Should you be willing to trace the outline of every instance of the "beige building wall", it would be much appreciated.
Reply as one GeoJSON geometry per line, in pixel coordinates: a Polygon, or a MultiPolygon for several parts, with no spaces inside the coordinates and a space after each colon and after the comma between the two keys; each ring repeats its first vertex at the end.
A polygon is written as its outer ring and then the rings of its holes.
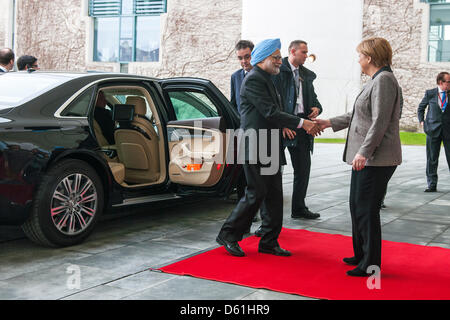
{"type": "MultiPolygon", "coordinates": [[[[129,63],[129,73],[156,77],[190,76],[211,79],[228,98],[230,76],[239,66],[234,55],[234,45],[240,39],[242,18],[242,0],[214,0],[210,1],[198,0],[185,1],[181,0],[169,0],[167,13],[162,15],[161,24],[161,45],[159,62],[139,63],[129,63]]],[[[88,0],[54,0],[50,1],[32,0],[18,0],[16,55],[29,54],[38,57],[41,69],[82,71],[93,70],[119,72],[121,66],[117,63],[101,63],[92,61],[93,39],[93,19],[88,16],[88,0]]]]}
{"type": "Polygon", "coordinates": [[[442,71],[450,71],[450,63],[446,62],[432,63],[428,62],[428,52],[429,5],[415,0],[364,0],[363,37],[380,36],[386,38],[392,45],[394,54],[393,61],[394,72],[403,90],[404,100],[404,107],[401,122],[402,129],[413,131],[417,130],[421,131],[417,118],[417,107],[424,95],[426,89],[430,89],[436,86],[436,75],[442,71]]]}
{"type": "Polygon", "coordinates": [[[82,1],[78,0],[54,0],[50,1],[34,0],[17,0],[16,35],[16,57],[26,54],[36,56],[41,69],[52,70],[69,70],[78,71],[85,70],[86,66],[85,55],[85,23],[84,19],[80,19],[81,15],[82,1]]]}

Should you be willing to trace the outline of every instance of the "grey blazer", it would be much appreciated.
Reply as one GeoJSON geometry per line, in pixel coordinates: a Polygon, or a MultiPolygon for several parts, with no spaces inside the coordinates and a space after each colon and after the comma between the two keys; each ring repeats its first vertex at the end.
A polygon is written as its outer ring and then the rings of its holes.
{"type": "Polygon", "coordinates": [[[355,102],[353,111],[343,115],[330,119],[333,131],[338,131],[349,127],[349,130],[343,158],[344,162],[351,164],[354,158],[357,153],[367,158],[366,166],[393,166],[400,165],[402,161],[402,155],[399,131],[399,120],[401,115],[402,97],[401,89],[393,73],[384,70],[373,79],[369,80],[357,98],[355,102]]]}

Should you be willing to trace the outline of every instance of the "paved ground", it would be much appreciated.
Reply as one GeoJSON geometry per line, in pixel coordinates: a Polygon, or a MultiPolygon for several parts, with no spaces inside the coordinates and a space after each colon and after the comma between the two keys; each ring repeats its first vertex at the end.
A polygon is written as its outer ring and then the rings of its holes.
{"type": "MultiPolygon", "coordinates": [[[[234,202],[229,200],[210,200],[202,202],[181,202],[127,210],[133,214],[103,220],[88,241],[79,246],[61,249],[48,249],[37,246],[25,239],[19,228],[0,227],[0,299],[118,299],[213,300],[308,299],[304,297],[198,279],[165,274],[148,270],[163,266],[205,250],[217,247],[214,240],[224,220],[234,206],[234,202]],[[72,276],[79,273],[81,277],[80,288],[76,290],[77,283],[72,276]]],[[[390,183],[386,200],[387,209],[382,211],[383,239],[417,244],[450,248],[450,175],[443,154],[440,161],[438,192],[429,194],[423,192],[426,186],[425,173],[425,151],[423,147],[403,147],[404,163],[397,170],[390,183]]],[[[316,144],[311,180],[307,201],[310,209],[321,214],[321,218],[313,221],[290,219],[290,209],[292,186],[292,168],[288,165],[284,172],[284,227],[328,233],[352,234],[348,203],[350,168],[341,161],[343,145],[316,144]]],[[[252,232],[258,227],[259,222],[252,225],[252,232]]]]}

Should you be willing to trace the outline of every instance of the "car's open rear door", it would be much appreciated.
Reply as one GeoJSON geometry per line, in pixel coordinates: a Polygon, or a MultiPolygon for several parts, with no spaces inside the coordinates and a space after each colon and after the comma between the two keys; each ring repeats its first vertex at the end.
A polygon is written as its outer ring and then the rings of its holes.
{"type": "Polygon", "coordinates": [[[237,181],[240,168],[234,161],[227,162],[228,143],[227,138],[227,129],[233,130],[238,127],[238,118],[228,101],[210,81],[192,78],[165,79],[160,82],[169,111],[171,121],[167,122],[167,129],[169,158],[168,173],[171,181],[179,185],[182,192],[194,193],[198,194],[221,195],[228,193],[233,187],[237,181]]]}

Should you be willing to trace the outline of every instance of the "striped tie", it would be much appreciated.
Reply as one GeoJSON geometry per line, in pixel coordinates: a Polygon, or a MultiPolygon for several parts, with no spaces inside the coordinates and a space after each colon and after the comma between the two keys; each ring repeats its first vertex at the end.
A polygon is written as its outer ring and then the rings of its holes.
{"type": "Polygon", "coordinates": [[[442,93],[442,112],[444,112],[446,108],[448,103],[446,95],[446,93],[444,90],[442,93]]]}

